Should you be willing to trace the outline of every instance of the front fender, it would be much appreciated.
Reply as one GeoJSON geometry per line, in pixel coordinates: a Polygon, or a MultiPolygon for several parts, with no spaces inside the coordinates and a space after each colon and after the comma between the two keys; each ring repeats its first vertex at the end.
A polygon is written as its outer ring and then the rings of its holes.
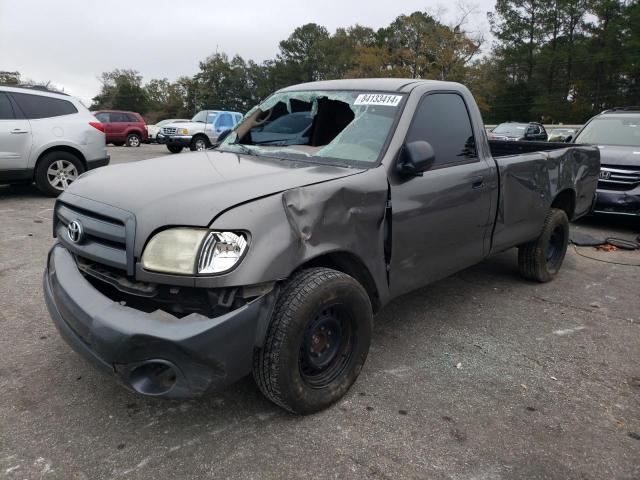
{"type": "Polygon", "coordinates": [[[211,286],[240,286],[285,279],[300,266],[321,255],[338,251],[350,253],[363,260],[383,298],[387,290],[386,271],[384,256],[384,219],[387,194],[387,182],[385,170],[379,167],[357,174],[304,187],[292,189],[237,206],[219,215],[209,227],[216,230],[248,230],[251,234],[251,242],[246,255],[241,264],[230,273],[210,278],[211,286]]]}

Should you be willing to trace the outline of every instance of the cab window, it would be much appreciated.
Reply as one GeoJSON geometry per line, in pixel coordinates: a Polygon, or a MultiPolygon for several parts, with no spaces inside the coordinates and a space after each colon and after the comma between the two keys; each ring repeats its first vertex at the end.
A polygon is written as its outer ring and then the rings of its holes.
{"type": "Polygon", "coordinates": [[[453,93],[437,93],[426,95],[422,100],[416,112],[405,142],[424,140],[430,143],[435,153],[435,160],[432,168],[450,165],[458,163],[465,163],[477,158],[476,150],[472,126],[466,106],[461,96],[453,93]]]}

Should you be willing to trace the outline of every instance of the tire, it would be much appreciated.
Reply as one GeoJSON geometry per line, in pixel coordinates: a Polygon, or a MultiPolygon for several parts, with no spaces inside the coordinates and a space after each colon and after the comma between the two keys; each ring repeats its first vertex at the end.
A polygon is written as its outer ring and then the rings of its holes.
{"type": "Polygon", "coordinates": [[[35,173],[35,178],[36,186],[45,194],[49,196],[57,196],[61,193],[81,174],[85,171],[84,165],[78,157],[71,153],[63,151],[54,151],[48,153],[40,159],[37,165],[35,173]]]}
{"type": "Polygon", "coordinates": [[[172,153],[176,154],[181,152],[183,149],[183,147],[179,146],[171,145],[167,145],[168,150],[172,153]]]}
{"type": "Polygon", "coordinates": [[[201,151],[205,150],[210,147],[210,143],[208,139],[206,137],[202,136],[197,136],[193,138],[189,147],[191,151],[201,151]]]}
{"type": "Polygon", "coordinates": [[[562,210],[551,208],[546,217],[542,231],[538,238],[519,247],[518,256],[518,265],[520,273],[527,279],[539,282],[548,282],[556,276],[561,267],[566,254],[569,237],[569,222],[566,213],[562,210]]]}
{"type": "Polygon", "coordinates": [[[283,285],[272,316],[263,347],[254,351],[253,374],[258,387],[269,400],[291,412],[301,414],[309,414],[326,408],[341,398],[356,380],[365,362],[371,341],[372,329],[372,309],[369,297],[363,287],[349,275],[326,268],[313,268],[297,272],[283,285]],[[338,338],[337,342],[330,341],[338,338]]]}
{"type": "Polygon", "coordinates": [[[117,142],[111,142],[114,146],[118,147],[122,147],[123,146],[125,142],[120,142],[121,141],[117,142]]]}
{"type": "Polygon", "coordinates": [[[126,145],[128,147],[139,147],[141,144],[141,136],[135,133],[132,133],[127,136],[126,145]]]}

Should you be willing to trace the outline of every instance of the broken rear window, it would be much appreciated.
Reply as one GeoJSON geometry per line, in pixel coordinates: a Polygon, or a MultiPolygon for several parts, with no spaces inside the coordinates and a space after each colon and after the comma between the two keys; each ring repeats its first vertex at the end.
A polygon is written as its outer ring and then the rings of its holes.
{"type": "Polygon", "coordinates": [[[381,157],[394,123],[399,115],[404,98],[402,94],[393,93],[346,91],[301,91],[276,93],[248,113],[232,134],[221,143],[220,149],[234,152],[324,163],[334,163],[358,166],[373,166],[381,157]]]}

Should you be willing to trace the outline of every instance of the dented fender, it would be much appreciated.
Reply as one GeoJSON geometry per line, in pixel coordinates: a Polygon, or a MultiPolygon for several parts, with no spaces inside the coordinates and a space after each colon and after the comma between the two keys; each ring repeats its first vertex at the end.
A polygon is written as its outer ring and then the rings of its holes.
{"type": "Polygon", "coordinates": [[[209,227],[218,230],[245,230],[250,232],[250,245],[245,257],[239,266],[230,273],[212,278],[216,287],[247,285],[286,279],[294,271],[306,263],[323,256],[339,252],[351,255],[365,266],[374,282],[379,297],[383,304],[388,297],[388,290],[384,252],[384,225],[387,195],[387,177],[384,168],[378,167],[352,175],[328,181],[291,189],[234,207],[219,215],[209,227]]]}

